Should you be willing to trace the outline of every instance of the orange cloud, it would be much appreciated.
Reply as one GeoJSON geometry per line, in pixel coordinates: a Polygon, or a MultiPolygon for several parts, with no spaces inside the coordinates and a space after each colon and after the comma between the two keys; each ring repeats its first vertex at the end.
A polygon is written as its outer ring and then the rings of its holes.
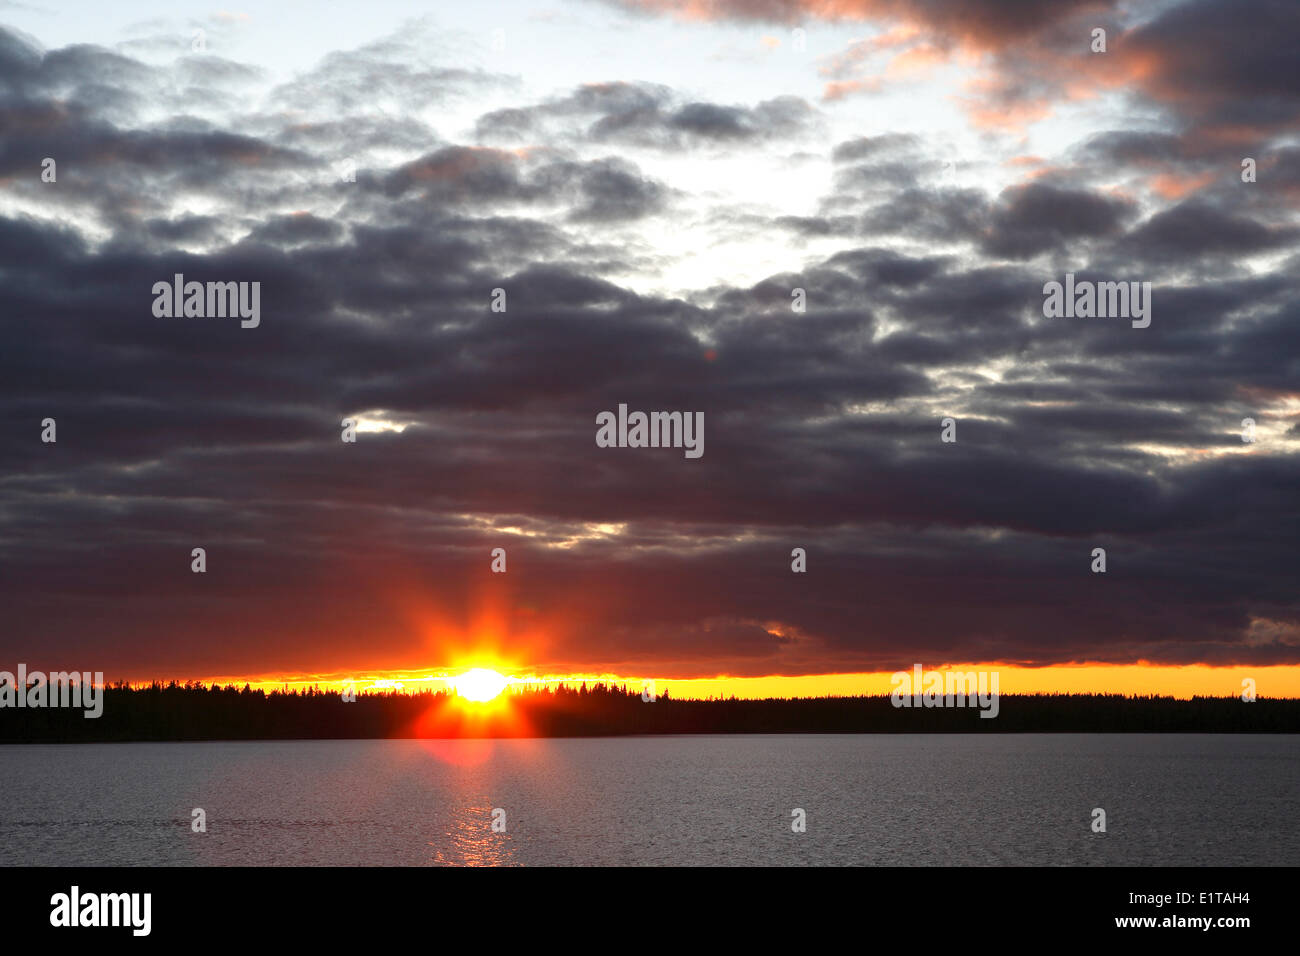
{"type": "Polygon", "coordinates": [[[929,31],[946,42],[970,44],[988,50],[996,50],[1039,32],[1053,23],[1084,13],[1098,13],[1114,9],[1114,0],[1083,0],[1066,3],[1055,0],[1024,0],[1014,4],[999,0],[968,0],[958,3],[939,4],[916,0],[684,0],[614,0],[615,5],[690,21],[743,20],[789,24],[811,21],[844,22],[893,21],[915,29],[929,31]]]}
{"type": "Polygon", "coordinates": [[[871,78],[862,80],[840,81],[827,84],[823,89],[823,101],[831,102],[842,99],[854,93],[876,92],[882,87],[879,78],[871,78]]]}
{"type": "Polygon", "coordinates": [[[1151,182],[1151,189],[1162,197],[1169,200],[1178,200],[1210,183],[1215,177],[1213,170],[1196,175],[1171,173],[1166,173],[1155,176],[1151,182]]]}
{"type": "Polygon", "coordinates": [[[926,73],[931,68],[947,61],[948,55],[938,47],[928,44],[923,44],[900,53],[892,59],[885,69],[885,76],[896,79],[926,73]]]}
{"type": "Polygon", "coordinates": [[[1015,132],[1022,131],[1027,125],[1045,118],[1052,114],[1052,101],[1045,98],[1032,101],[1015,102],[1004,104],[986,102],[970,98],[957,97],[964,107],[972,123],[979,128],[992,131],[1015,132]]]}

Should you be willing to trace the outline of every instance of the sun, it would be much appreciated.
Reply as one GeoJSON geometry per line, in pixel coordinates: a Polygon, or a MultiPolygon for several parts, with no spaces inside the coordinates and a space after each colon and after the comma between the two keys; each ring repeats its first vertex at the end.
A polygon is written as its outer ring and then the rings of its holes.
{"type": "Polygon", "coordinates": [[[487,702],[497,697],[508,683],[507,678],[493,670],[482,668],[473,668],[455,678],[453,684],[459,696],[474,702],[487,702]]]}

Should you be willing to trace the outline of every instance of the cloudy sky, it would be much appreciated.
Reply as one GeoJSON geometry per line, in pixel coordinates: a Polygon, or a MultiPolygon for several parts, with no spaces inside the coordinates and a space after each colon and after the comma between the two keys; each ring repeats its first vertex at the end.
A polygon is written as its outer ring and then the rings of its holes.
{"type": "Polygon", "coordinates": [[[536,2],[209,5],[0,2],[0,664],[103,670],[109,678],[433,673],[474,661],[522,673],[686,677],[858,674],[956,662],[1052,670],[1067,664],[1272,668],[1300,694],[1299,498],[1300,490],[1300,5],[1290,0],[1124,3],[979,0],[693,0],[536,2]],[[704,453],[596,446],[596,415],[619,407],[704,413],[704,453]],[[1150,282],[1152,319],[1044,317],[1044,285],[1070,273],[1081,281],[1150,282]],[[155,316],[153,285],[185,280],[260,282],[260,319],[155,316]],[[807,572],[792,573],[792,548],[807,550],[807,572]],[[341,441],[343,418],[360,422],[356,442],[341,441]],[[507,573],[492,573],[492,549],[506,549],[507,573]],[[206,549],[206,573],[191,571],[193,548],[206,549]]]}

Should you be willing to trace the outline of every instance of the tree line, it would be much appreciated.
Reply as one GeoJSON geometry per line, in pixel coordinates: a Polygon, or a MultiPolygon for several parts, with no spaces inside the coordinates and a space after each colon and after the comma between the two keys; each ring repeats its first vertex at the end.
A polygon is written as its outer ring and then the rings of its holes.
{"type": "Polygon", "coordinates": [[[895,708],[888,695],[820,698],[677,700],[665,693],[647,702],[639,691],[606,684],[530,688],[506,693],[487,706],[465,702],[449,691],[365,692],[346,702],[339,692],[312,688],[266,690],[174,682],[133,687],[117,683],[106,688],[103,715],[87,720],[79,709],[0,709],[0,743],[292,739],[613,736],[644,734],[826,733],[1019,733],[1029,732],[1300,733],[1300,700],[1260,698],[1248,704],[1236,697],[1178,699],[1153,695],[1085,694],[1001,695],[998,717],[983,720],[975,708],[895,708]]]}

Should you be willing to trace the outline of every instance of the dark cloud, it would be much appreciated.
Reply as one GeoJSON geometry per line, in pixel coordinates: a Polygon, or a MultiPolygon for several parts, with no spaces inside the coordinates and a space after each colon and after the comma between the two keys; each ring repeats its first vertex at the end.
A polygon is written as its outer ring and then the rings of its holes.
{"type": "Polygon", "coordinates": [[[797,137],[818,129],[819,113],[798,96],[780,96],[749,107],[705,102],[682,102],[670,89],[654,84],[615,82],[583,86],[569,95],[530,107],[513,107],[487,113],[478,120],[477,135],[489,142],[531,142],[537,137],[549,134],[577,141],[638,146],[659,149],[680,149],[694,146],[731,147],[754,144],[779,137],[797,137]]]}
{"type": "Polygon", "coordinates": [[[521,203],[548,206],[559,204],[568,208],[571,220],[596,222],[635,219],[663,210],[669,192],[663,185],[642,176],[634,164],[614,157],[584,162],[565,160],[528,162],[515,153],[487,148],[446,147],[381,176],[363,175],[362,184],[373,184],[391,199],[414,192],[430,203],[443,204],[521,203]]]}
{"type": "Polygon", "coordinates": [[[1197,201],[1188,201],[1157,213],[1130,234],[1128,239],[1145,257],[1181,261],[1209,254],[1248,255],[1293,246],[1299,233],[1293,228],[1273,228],[1249,218],[1197,201]]]}
{"type": "Polygon", "coordinates": [[[1124,42],[1145,65],[1138,80],[1145,92],[1217,142],[1246,144],[1264,139],[1270,131],[1294,132],[1300,123],[1300,80],[1294,67],[1294,38],[1300,30],[1300,6],[1285,0],[1253,0],[1245,4],[1226,3],[1221,0],[1196,0],[1170,5],[1157,16],[1133,30],[1124,42]]]}
{"type": "Polygon", "coordinates": [[[1089,191],[1058,188],[1041,183],[1032,183],[1005,191],[992,211],[989,228],[983,239],[983,245],[990,254],[1015,258],[1025,258],[1060,248],[1070,240],[1099,238],[1118,234],[1124,221],[1135,213],[1131,203],[1108,198],[1089,191]]]}
{"type": "Polygon", "coordinates": [[[858,162],[865,159],[904,152],[913,152],[921,146],[920,138],[912,134],[902,134],[890,133],[872,137],[861,137],[835,145],[831,158],[837,163],[858,162]]]}
{"type": "MultiPolygon", "coordinates": [[[[51,51],[0,30],[0,114],[13,132],[0,145],[0,310],[8,335],[0,359],[0,579],[6,660],[41,660],[51,649],[119,676],[439,666],[489,620],[503,654],[525,653],[524,666],[694,676],[892,669],[919,660],[1300,663],[1297,596],[1296,235],[1278,208],[1296,189],[1294,148],[1262,151],[1260,183],[1215,184],[1186,200],[1109,188],[1167,164],[1182,175],[1208,159],[1178,130],[1118,129],[1080,144],[1076,165],[1002,191],[939,185],[933,143],[889,134],[823,146],[830,187],[815,211],[771,220],[745,209],[724,224],[803,249],[774,275],[675,294],[643,281],[674,260],[642,234],[692,209],[694,184],[647,175],[622,150],[751,149],[815,127],[819,114],[800,99],[711,104],[646,84],[610,83],[480,117],[476,143],[453,142],[410,117],[378,114],[364,95],[456,97],[500,78],[412,62],[401,43],[338,55],[275,94],[305,116],[243,110],[227,125],[172,111],[139,120],[156,69],[90,46],[51,51]],[[1069,267],[1080,279],[1143,278],[1157,285],[1152,327],[1137,331],[1121,320],[1043,318],[1041,287],[1069,267]],[[600,449],[594,443],[596,413],[619,406],[705,412],[705,456],[687,461],[678,449],[600,449]],[[242,330],[237,320],[154,317],[152,285],[173,277],[261,282],[261,326],[242,330]],[[345,416],[399,427],[339,440],[345,416]],[[59,156],[59,183],[40,183],[40,156],[59,156]],[[790,548],[809,549],[809,574],[790,574],[790,548]],[[491,548],[508,548],[509,574],[490,574],[491,548]],[[189,572],[190,548],[208,548],[208,574],[189,572]],[[1092,548],[1108,549],[1108,575],[1089,573],[1092,548]],[[339,158],[357,155],[356,182],[338,176],[339,158]],[[58,420],[58,443],[39,441],[42,418],[58,420]],[[957,419],[957,443],[940,442],[942,417],[957,419]],[[1240,441],[1244,417],[1258,420],[1257,444],[1240,441]]],[[[1058,4],[898,5],[862,6],[919,17],[956,35],[1047,30],[1067,13],[1058,4]]],[[[203,62],[188,69],[195,102],[223,103],[249,77],[236,66],[203,62]]],[[[734,12],[783,18],[795,7],[735,5],[734,12]]]]}

